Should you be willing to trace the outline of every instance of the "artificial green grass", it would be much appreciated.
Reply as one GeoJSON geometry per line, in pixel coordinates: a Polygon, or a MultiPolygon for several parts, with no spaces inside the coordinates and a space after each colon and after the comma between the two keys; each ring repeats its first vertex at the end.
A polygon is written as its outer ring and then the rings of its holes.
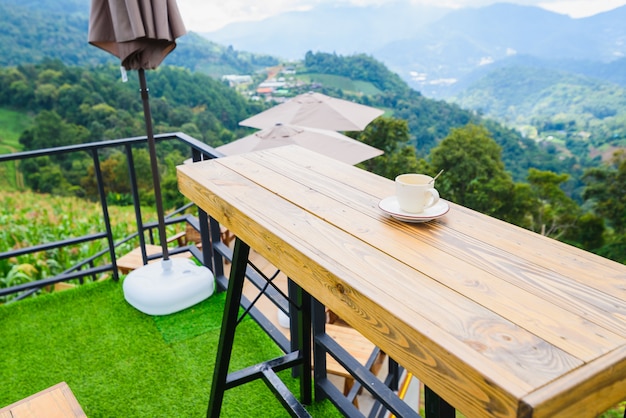
{"type": "MultiPolygon", "coordinates": [[[[179,313],[158,317],[148,316],[131,307],[124,300],[121,283],[107,281],[82,286],[76,289],[42,296],[0,307],[0,407],[10,404],[62,381],[66,381],[88,417],[205,417],[224,303],[224,294],[217,294],[197,305],[179,313]]],[[[260,380],[226,391],[222,412],[222,417],[289,417],[267,387],[260,380]]],[[[233,371],[282,355],[280,350],[252,319],[246,319],[238,326],[231,365],[233,371]]],[[[307,408],[313,416],[326,417],[341,416],[330,402],[324,401],[307,408]]],[[[289,371],[282,371],[280,376],[293,393],[298,393],[298,382],[290,376],[289,371]]]]}

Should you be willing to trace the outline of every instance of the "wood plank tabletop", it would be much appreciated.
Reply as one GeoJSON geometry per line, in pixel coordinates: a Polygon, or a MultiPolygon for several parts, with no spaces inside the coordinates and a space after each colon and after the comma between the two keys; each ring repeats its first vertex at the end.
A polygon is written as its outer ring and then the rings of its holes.
{"type": "Polygon", "coordinates": [[[395,194],[393,181],[292,145],[177,167],[180,191],[412,373],[466,416],[493,416],[548,417],[595,416],[626,398],[626,266],[603,258],[451,203],[449,212],[441,218],[420,224],[401,222],[390,217],[377,206],[381,199],[395,194]]]}

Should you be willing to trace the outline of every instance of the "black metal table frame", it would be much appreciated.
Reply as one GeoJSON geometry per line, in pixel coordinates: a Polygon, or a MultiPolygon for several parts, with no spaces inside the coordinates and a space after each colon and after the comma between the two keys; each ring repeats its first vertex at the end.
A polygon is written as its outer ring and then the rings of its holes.
{"type": "MultiPolygon", "coordinates": [[[[386,381],[382,382],[369,371],[369,362],[365,366],[356,361],[350,354],[325,333],[325,307],[291,280],[289,281],[291,352],[284,355],[235,372],[228,373],[236,328],[239,321],[240,306],[249,258],[250,246],[236,237],[220,335],[207,412],[207,417],[219,417],[226,390],[261,378],[289,413],[295,417],[310,417],[304,406],[312,403],[312,382],[315,378],[315,400],[329,399],[345,416],[364,416],[350,401],[361,387],[366,388],[376,399],[380,408],[373,408],[371,416],[377,416],[375,411],[383,411],[383,407],[400,417],[420,417],[417,413],[398,397],[396,393],[400,371],[396,362],[390,359],[390,372],[386,381]],[[355,378],[355,386],[347,398],[328,378],[326,370],[326,353],[332,356],[355,378]],[[290,368],[294,376],[298,377],[300,384],[300,401],[296,398],[275,373],[290,368]],[[310,372],[313,367],[313,378],[310,372]]],[[[428,417],[454,418],[455,410],[427,387],[425,393],[426,413],[428,417]]]]}

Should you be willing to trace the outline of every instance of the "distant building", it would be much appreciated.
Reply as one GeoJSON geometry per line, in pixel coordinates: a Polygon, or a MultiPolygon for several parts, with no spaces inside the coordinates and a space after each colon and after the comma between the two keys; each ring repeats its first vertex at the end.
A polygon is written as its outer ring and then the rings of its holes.
{"type": "Polygon", "coordinates": [[[266,81],[261,83],[260,83],[258,87],[261,88],[269,88],[276,89],[285,87],[286,83],[285,81],[266,81]]]}
{"type": "Polygon", "coordinates": [[[260,87],[260,86],[256,89],[256,93],[260,95],[271,95],[274,91],[274,89],[270,87],[260,87]]]}
{"type": "Polygon", "coordinates": [[[222,75],[222,80],[228,82],[229,86],[232,87],[239,85],[252,83],[253,81],[252,77],[249,75],[224,75],[223,77],[222,75]]]}

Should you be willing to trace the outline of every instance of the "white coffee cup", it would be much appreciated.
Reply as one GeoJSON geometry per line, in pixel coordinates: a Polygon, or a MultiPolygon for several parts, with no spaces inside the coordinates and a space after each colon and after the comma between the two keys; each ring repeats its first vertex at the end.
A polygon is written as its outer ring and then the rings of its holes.
{"type": "Polygon", "coordinates": [[[433,177],[422,174],[408,173],[410,174],[402,174],[396,177],[395,181],[396,187],[396,196],[401,210],[410,213],[420,213],[436,204],[439,200],[439,193],[434,187],[433,177]]]}

